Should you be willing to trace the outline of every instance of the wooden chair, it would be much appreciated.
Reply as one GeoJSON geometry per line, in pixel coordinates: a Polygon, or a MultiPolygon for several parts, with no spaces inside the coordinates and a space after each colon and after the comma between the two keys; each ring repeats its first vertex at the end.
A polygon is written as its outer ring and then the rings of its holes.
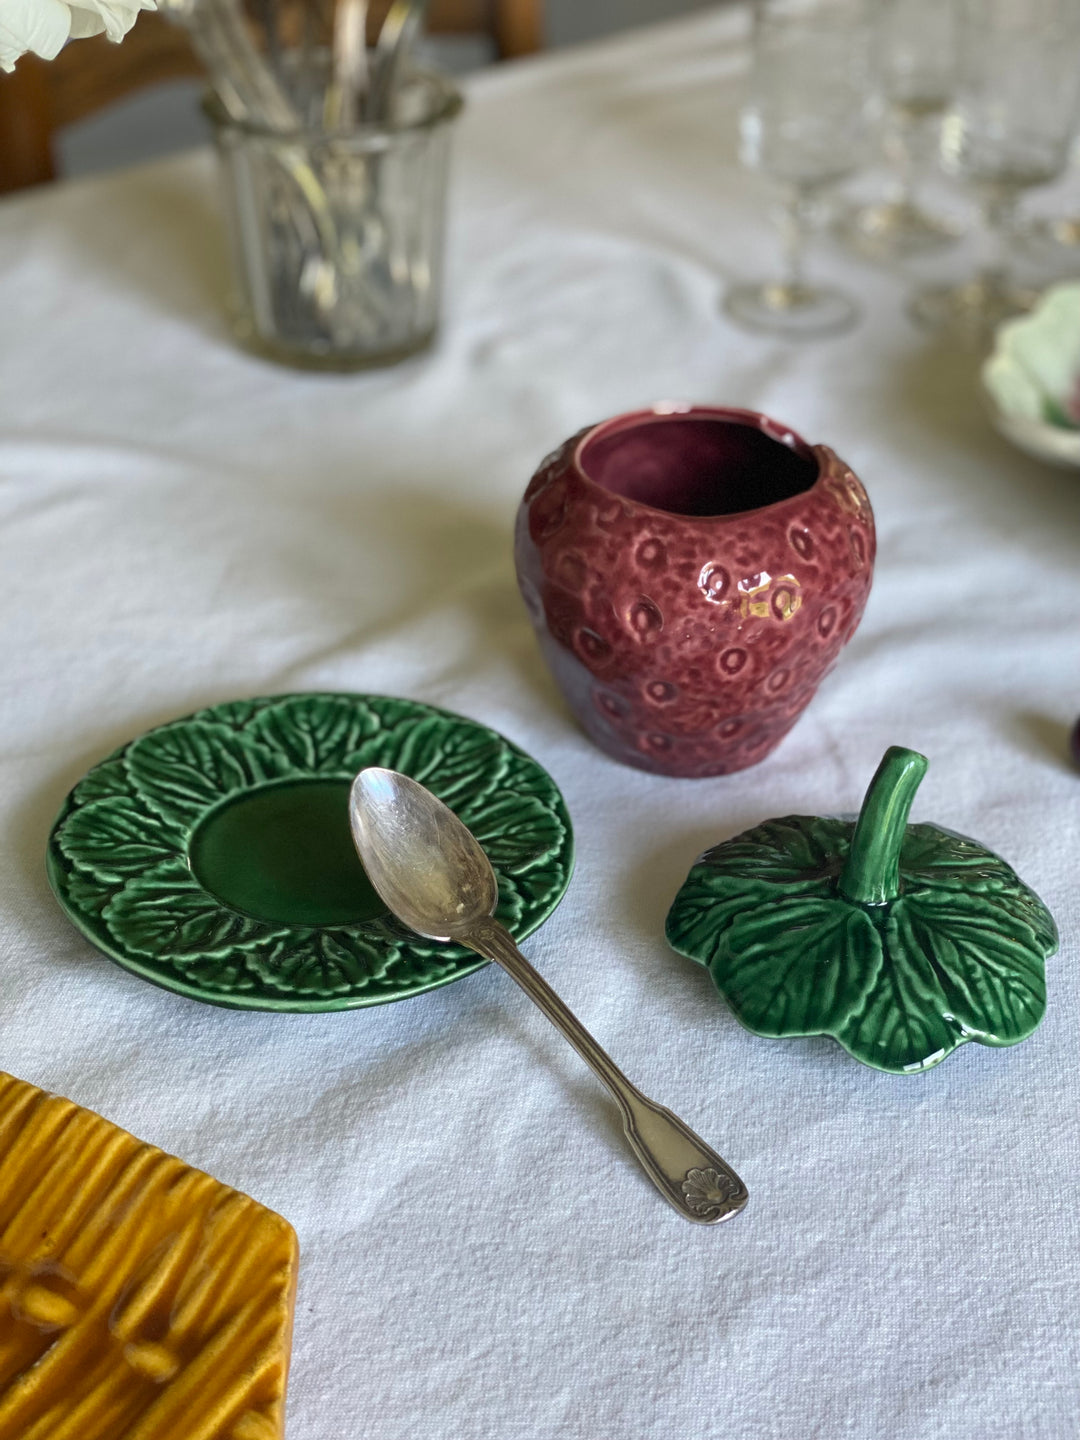
{"type": "MultiPolygon", "coordinates": [[[[0,194],[50,180],[56,176],[53,148],[54,133],[141,89],[172,80],[200,75],[201,68],[182,29],[153,12],[144,12],[120,45],[111,44],[103,35],[70,43],[53,62],[43,62],[30,54],[20,59],[13,74],[0,74],[0,194]]],[[[541,49],[541,0],[433,0],[427,29],[435,33],[486,34],[493,37],[498,58],[513,58],[541,49]]],[[[372,26],[377,27],[390,0],[372,6],[372,26]]]]}

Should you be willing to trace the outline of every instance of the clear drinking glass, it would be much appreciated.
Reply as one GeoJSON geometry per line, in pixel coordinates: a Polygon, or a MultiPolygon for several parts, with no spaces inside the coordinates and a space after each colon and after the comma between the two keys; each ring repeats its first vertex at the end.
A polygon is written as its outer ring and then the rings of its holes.
{"type": "Polygon", "coordinates": [[[311,128],[289,133],[230,119],[212,101],[209,105],[225,182],[226,208],[235,275],[234,328],[242,342],[271,358],[310,368],[346,370],[391,363],[427,347],[436,332],[439,312],[450,123],[462,107],[459,93],[445,78],[425,72],[403,83],[392,120],[328,132],[313,121],[311,128]]]}
{"type": "Polygon", "coordinates": [[[787,193],[783,224],[785,265],[782,276],[772,282],[734,286],[727,292],[723,309],[733,320],[750,328],[806,337],[838,332],[849,327],[859,315],[856,303],[840,290],[809,283],[803,276],[803,251],[811,204],[820,190],[848,177],[864,163],[873,99],[866,0],[758,0],[754,14],[754,53],[749,96],[741,117],[742,162],[780,183],[787,193]]]}
{"type": "Polygon", "coordinates": [[[960,232],[951,223],[926,211],[917,200],[918,175],[933,155],[936,159],[942,119],[954,93],[958,60],[958,21],[955,0],[877,0],[874,9],[874,72],[884,106],[883,147],[898,177],[893,197],[852,211],[841,226],[846,238],[865,251],[882,258],[901,257],[922,253],[953,242],[960,232]]]}
{"type": "Polygon", "coordinates": [[[948,172],[967,183],[981,201],[988,253],[976,276],[964,285],[924,290],[911,303],[912,316],[930,327],[948,329],[972,343],[984,342],[1003,319],[1029,308],[1035,296],[1013,280],[1009,255],[1019,200],[1026,189],[1054,181],[1065,169],[1080,96],[1080,3],[1076,0],[960,0],[960,59],[956,97],[942,127],[942,162],[948,172]]]}

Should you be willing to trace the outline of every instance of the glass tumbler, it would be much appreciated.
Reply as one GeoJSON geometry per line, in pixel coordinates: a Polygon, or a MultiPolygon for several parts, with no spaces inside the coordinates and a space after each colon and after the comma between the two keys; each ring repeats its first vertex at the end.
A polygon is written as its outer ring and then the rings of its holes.
{"type": "Polygon", "coordinates": [[[227,226],[234,268],[233,327],[242,344],[272,359],[308,368],[343,371],[394,363],[427,347],[436,333],[440,309],[446,190],[451,124],[463,105],[459,93],[445,77],[421,72],[403,84],[391,120],[334,131],[317,128],[286,132],[230,119],[212,100],[207,107],[214,126],[224,182],[227,226]]]}

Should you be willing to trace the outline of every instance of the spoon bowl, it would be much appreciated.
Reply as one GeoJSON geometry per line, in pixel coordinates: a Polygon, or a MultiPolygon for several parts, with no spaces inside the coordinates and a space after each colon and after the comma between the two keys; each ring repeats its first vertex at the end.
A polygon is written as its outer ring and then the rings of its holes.
{"type": "Polygon", "coordinates": [[[412,930],[426,938],[448,942],[463,939],[470,928],[493,913],[498,901],[498,882],[487,855],[466,826],[424,786],[397,771],[369,766],[355,778],[350,794],[350,823],[356,846],[369,879],[391,911],[412,930]]]}
{"type": "Polygon", "coordinates": [[[715,1223],[740,1212],[747,1202],[747,1190],[735,1172],[676,1115],[640,1093],[554,991],[521,954],[509,932],[492,916],[498,901],[498,882],[487,856],[471,832],[452,811],[420,783],[395,771],[373,767],[361,771],[351,786],[349,808],[351,830],[360,859],[375,890],[399,921],[426,938],[462,944],[502,967],[536,1003],[593,1070],[618,1103],[628,1144],[655,1185],[684,1218],[700,1223],[715,1223]]]}

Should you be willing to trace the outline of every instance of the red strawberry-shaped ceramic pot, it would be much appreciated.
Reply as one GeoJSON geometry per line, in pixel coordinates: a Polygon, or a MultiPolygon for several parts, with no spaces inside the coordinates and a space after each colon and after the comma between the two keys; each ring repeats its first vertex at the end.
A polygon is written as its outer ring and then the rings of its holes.
{"type": "Polygon", "coordinates": [[[808,444],[787,428],[755,412],[724,408],[660,406],[615,418],[574,436],[543,462],[527,489],[517,520],[515,548],[518,579],[544,654],[576,717],[598,746],[620,761],[666,775],[694,777],[731,773],[761,761],[795,723],[857,626],[870,590],[875,549],[874,519],[864,488],[851,471],[828,447],[808,444]]]}

